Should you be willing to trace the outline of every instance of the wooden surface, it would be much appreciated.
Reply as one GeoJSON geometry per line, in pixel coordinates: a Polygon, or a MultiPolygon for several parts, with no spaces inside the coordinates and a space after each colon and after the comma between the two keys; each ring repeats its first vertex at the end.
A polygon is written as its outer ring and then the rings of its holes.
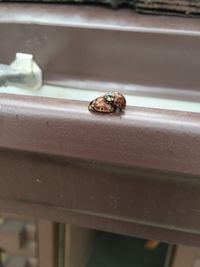
{"type": "Polygon", "coordinates": [[[85,228],[74,226],[70,224],[66,224],[65,227],[65,267],[85,267],[88,260],[94,248],[95,242],[98,235],[97,231],[85,228]]]}
{"type": "MultiPolygon", "coordinates": [[[[60,3],[70,3],[93,4],[100,4],[112,7],[113,8],[119,8],[123,6],[128,7],[132,9],[134,9],[138,12],[156,14],[160,14],[184,16],[200,16],[200,0],[175,0],[177,1],[171,0],[128,0],[26,0],[26,2],[34,2],[39,3],[37,2],[60,3]]],[[[24,0],[0,0],[0,2],[24,2],[24,0]]]]}
{"type": "Polygon", "coordinates": [[[41,220],[40,220],[36,223],[38,223],[38,234],[37,232],[38,238],[38,245],[37,249],[39,260],[39,266],[44,267],[57,267],[58,259],[57,260],[58,254],[58,242],[57,238],[58,232],[58,226],[54,223],[49,221],[41,220]]]}
{"type": "Polygon", "coordinates": [[[161,14],[176,15],[193,16],[200,16],[200,1],[198,0],[148,0],[136,0],[135,4],[136,10],[144,13],[161,14]]]}

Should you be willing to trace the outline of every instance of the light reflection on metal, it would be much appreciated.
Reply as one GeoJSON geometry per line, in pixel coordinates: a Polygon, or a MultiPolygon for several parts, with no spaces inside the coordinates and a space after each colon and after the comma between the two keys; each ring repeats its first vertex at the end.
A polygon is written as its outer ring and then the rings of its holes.
{"type": "Polygon", "coordinates": [[[32,55],[30,54],[17,53],[16,56],[15,60],[9,65],[0,64],[0,86],[14,85],[14,86],[26,89],[30,89],[35,90],[39,89],[42,85],[42,72],[40,68],[35,62],[32,55]]]}

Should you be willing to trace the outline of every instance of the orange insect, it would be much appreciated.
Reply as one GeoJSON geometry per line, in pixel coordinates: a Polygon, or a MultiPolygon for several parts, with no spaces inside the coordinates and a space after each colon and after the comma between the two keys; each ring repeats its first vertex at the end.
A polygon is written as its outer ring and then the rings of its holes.
{"type": "Polygon", "coordinates": [[[111,93],[106,93],[106,94],[97,98],[91,102],[90,103],[88,107],[89,110],[91,111],[95,111],[105,113],[112,113],[118,111],[122,112],[125,109],[126,105],[126,100],[124,96],[121,93],[117,92],[109,92],[111,93]]]}
{"type": "Polygon", "coordinates": [[[119,111],[123,111],[125,109],[126,105],[126,101],[125,97],[120,93],[118,92],[110,92],[106,94],[105,93],[104,98],[106,102],[111,104],[117,109],[119,109],[119,111]]]}
{"type": "Polygon", "coordinates": [[[95,111],[105,113],[110,113],[114,112],[114,108],[113,105],[106,102],[103,96],[99,97],[94,100],[89,104],[88,109],[92,111],[95,111]]]}

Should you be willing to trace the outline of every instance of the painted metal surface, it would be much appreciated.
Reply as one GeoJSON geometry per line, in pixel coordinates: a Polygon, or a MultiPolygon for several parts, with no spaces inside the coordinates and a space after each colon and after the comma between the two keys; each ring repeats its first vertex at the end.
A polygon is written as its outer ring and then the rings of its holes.
{"type": "MultiPolygon", "coordinates": [[[[103,230],[185,244],[200,245],[199,231],[200,219],[200,196],[199,192],[200,182],[200,116],[198,111],[171,109],[129,105],[123,115],[103,115],[91,114],[87,109],[88,102],[69,98],[67,94],[65,99],[35,95],[30,96],[16,95],[11,92],[0,93],[0,210],[4,211],[77,224],[103,230]]],[[[159,98],[163,101],[171,99],[198,105],[200,97],[199,93],[200,83],[199,76],[200,62],[198,56],[200,45],[199,25],[196,20],[145,17],[144,22],[137,16],[123,11],[122,16],[118,16],[119,12],[111,11],[103,17],[102,8],[88,8],[78,12],[78,7],[72,7],[69,11],[59,9],[55,16],[57,26],[44,21],[48,15],[44,12],[43,21],[39,17],[39,5],[14,5],[15,15],[9,20],[9,13],[4,13],[0,20],[0,32],[1,36],[0,55],[2,63],[7,64],[16,52],[31,53],[44,71],[45,83],[51,86],[59,85],[87,90],[87,97],[95,91],[108,91],[110,84],[116,89],[122,87],[122,92],[133,97],[159,98]],[[104,21],[97,26],[89,22],[95,18],[100,20],[104,21]],[[80,14],[88,22],[80,28],[80,14]],[[113,25],[103,28],[106,18],[113,25]],[[19,14],[26,11],[23,21],[19,21],[19,14]],[[118,19],[121,26],[117,30],[114,24],[118,19]]],[[[1,11],[9,8],[3,3],[1,11]]],[[[51,10],[49,14],[53,17],[52,7],[45,6],[51,10]]]]}

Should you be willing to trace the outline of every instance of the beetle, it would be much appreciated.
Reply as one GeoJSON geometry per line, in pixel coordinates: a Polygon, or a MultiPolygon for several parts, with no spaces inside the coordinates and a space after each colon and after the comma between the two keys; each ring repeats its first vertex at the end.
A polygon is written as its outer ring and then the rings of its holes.
{"type": "Polygon", "coordinates": [[[116,92],[109,92],[104,95],[104,100],[105,98],[106,103],[111,104],[115,107],[116,110],[123,111],[125,109],[126,105],[126,100],[122,93],[116,92]]]}
{"type": "Polygon", "coordinates": [[[90,102],[88,109],[91,111],[95,111],[103,113],[110,113],[117,112],[115,111],[121,112],[125,109],[126,105],[126,100],[124,96],[121,93],[117,92],[109,92],[104,95],[97,98],[90,102]]]}
{"type": "Polygon", "coordinates": [[[89,110],[91,111],[95,111],[105,113],[111,113],[115,111],[114,108],[113,104],[111,103],[107,103],[104,98],[104,96],[102,96],[95,99],[96,100],[91,101],[88,107],[89,110]]]}

